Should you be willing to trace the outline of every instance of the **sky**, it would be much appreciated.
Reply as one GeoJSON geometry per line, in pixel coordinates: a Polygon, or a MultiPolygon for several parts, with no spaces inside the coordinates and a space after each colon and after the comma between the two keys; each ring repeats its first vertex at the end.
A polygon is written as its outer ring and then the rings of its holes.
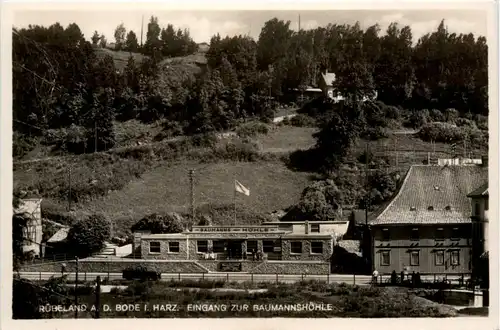
{"type": "Polygon", "coordinates": [[[247,10],[231,11],[185,11],[146,10],[142,11],[134,10],[123,11],[71,10],[17,11],[14,15],[14,26],[19,28],[26,27],[31,24],[36,25],[48,26],[57,22],[64,26],[74,22],[78,25],[89,41],[94,31],[104,34],[109,42],[114,42],[114,30],[119,24],[123,23],[127,31],[134,30],[140,42],[141,20],[144,15],[144,41],[146,36],[147,24],[152,14],[157,17],[161,27],[165,27],[169,24],[173,24],[175,28],[188,28],[193,39],[198,43],[209,42],[211,37],[217,33],[223,36],[243,35],[248,34],[257,39],[261,29],[265,22],[275,17],[291,21],[291,28],[297,29],[300,14],[301,28],[306,29],[324,26],[330,23],[346,24],[353,24],[358,20],[363,28],[378,23],[384,32],[391,22],[397,22],[402,26],[409,25],[413,31],[414,42],[423,35],[436,29],[442,19],[444,19],[449,31],[457,33],[473,33],[477,35],[487,36],[487,18],[485,10],[456,9],[406,10],[382,10],[365,10],[281,11],[251,11],[247,10]]]}

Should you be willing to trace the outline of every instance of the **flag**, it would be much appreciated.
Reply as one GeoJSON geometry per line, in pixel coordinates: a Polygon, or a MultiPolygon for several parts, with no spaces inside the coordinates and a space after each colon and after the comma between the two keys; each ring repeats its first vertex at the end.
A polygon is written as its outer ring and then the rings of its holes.
{"type": "Polygon", "coordinates": [[[250,190],[243,186],[239,181],[235,180],[235,188],[236,192],[238,192],[244,194],[244,195],[249,196],[250,194],[250,190]]]}

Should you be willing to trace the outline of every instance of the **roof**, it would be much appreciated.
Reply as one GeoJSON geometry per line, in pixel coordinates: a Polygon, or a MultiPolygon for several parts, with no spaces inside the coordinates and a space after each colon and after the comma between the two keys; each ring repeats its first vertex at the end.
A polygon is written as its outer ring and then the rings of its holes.
{"type": "Polygon", "coordinates": [[[475,190],[471,192],[466,196],[468,197],[478,197],[489,196],[488,189],[488,183],[486,183],[475,190]]]}
{"type": "Polygon", "coordinates": [[[51,243],[60,242],[66,239],[70,229],[69,227],[59,229],[51,238],[47,240],[47,243],[51,243]]]}
{"type": "Polygon", "coordinates": [[[398,193],[381,214],[371,221],[370,225],[430,224],[452,224],[469,223],[472,210],[470,201],[467,196],[467,192],[473,191],[488,181],[488,169],[481,166],[441,166],[413,165],[409,170],[398,193]]]}
{"type": "Polygon", "coordinates": [[[336,80],[336,75],[333,73],[327,72],[322,74],[322,78],[323,78],[327,86],[332,86],[334,81],[336,80]]]}

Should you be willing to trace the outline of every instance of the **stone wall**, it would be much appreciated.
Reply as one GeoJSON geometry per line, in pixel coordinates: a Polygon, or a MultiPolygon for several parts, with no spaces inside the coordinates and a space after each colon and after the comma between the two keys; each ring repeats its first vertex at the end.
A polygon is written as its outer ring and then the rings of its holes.
{"type": "Polygon", "coordinates": [[[317,275],[330,274],[330,263],[325,262],[311,263],[297,262],[269,261],[261,264],[250,271],[250,273],[259,274],[302,274],[317,275]]]}
{"type": "Polygon", "coordinates": [[[294,240],[282,240],[282,259],[291,261],[296,260],[326,261],[329,261],[332,255],[333,251],[333,240],[309,240],[299,239],[297,240],[302,242],[302,254],[291,254],[291,243],[294,240]],[[311,254],[311,241],[323,241],[323,254],[311,254]]]}
{"type": "Polygon", "coordinates": [[[177,239],[168,240],[166,239],[144,239],[144,237],[141,241],[141,255],[142,259],[161,260],[184,260],[188,259],[187,248],[187,240],[177,239]],[[175,253],[169,252],[168,247],[169,241],[175,242],[179,242],[179,252],[175,253]],[[160,253],[150,253],[150,242],[160,242],[160,253]]]}
{"type": "MultiPolygon", "coordinates": [[[[207,269],[192,261],[178,261],[156,260],[127,260],[119,261],[115,260],[111,261],[101,260],[79,260],[79,272],[100,272],[121,273],[125,268],[130,267],[141,266],[164,273],[206,273],[207,269]]],[[[60,272],[61,268],[62,262],[58,262],[54,263],[47,263],[35,265],[26,265],[21,268],[21,271],[36,272],[60,272]]],[[[66,272],[75,272],[76,268],[76,264],[73,260],[65,263],[66,265],[66,272]]]]}

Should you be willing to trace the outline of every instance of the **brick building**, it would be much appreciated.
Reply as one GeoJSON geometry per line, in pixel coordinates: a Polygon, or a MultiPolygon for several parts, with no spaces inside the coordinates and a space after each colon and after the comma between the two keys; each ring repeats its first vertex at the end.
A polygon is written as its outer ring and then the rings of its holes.
{"type": "Polygon", "coordinates": [[[328,273],[330,268],[330,260],[334,246],[339,238],[347,231],[348,221],[307,221],[305,222],[268,222],[258,226],[193,226],[191,230],[175,234],[164,234],[134,233],[134,251],[140,251],[141,259],[172,260],[194,261],[212,271],[249,271],[259,266],[260,272],[265,273],[266,266],[274,272],[278,267],[282,273],[296,273],[302,271],[307,271],[309,266],[311,273],[328,273]],[[269,264],[262,267],[262,263],[269,264]]]}
{"type": "Polygon", "coordinates": [[[382,213],[370,222],[372,241],[372,267],[381,273],[400,272],[406,267],[410,272],[419,272],[423,274],[470,274],[472,269],[472,205],[467,195],[487,182],[488,178],[487,166],[478,165],[456,166],[442,166],[414,165],[409,170],[398,193],[382,213]]]}

